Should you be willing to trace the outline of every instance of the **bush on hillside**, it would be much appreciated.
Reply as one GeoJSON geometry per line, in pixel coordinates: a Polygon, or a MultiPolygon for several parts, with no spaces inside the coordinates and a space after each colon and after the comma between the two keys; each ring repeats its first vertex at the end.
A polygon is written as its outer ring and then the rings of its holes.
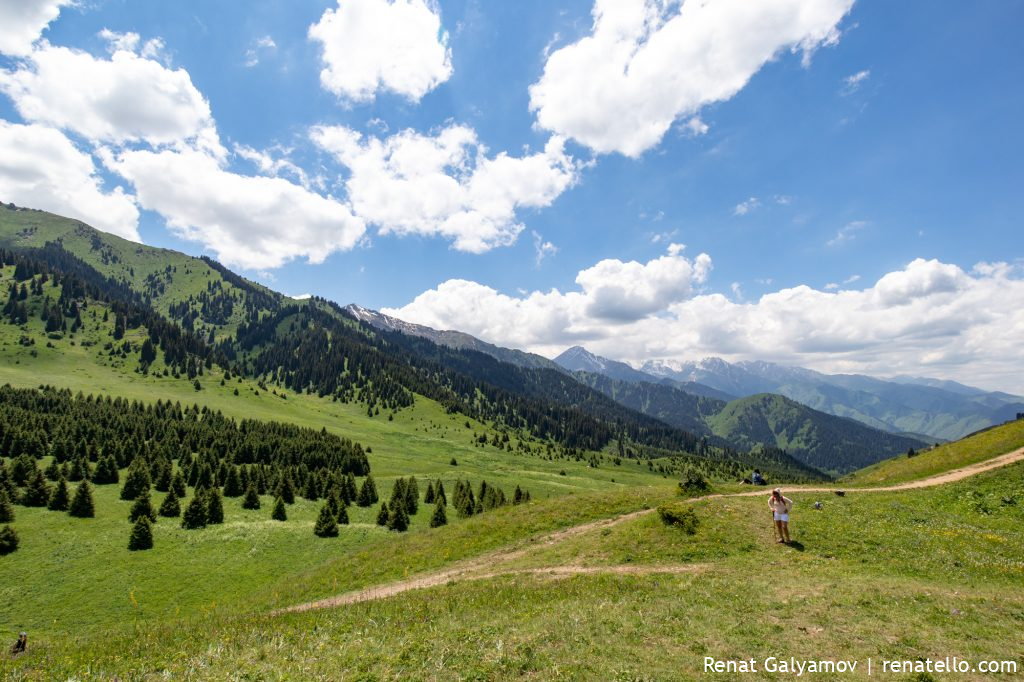
{"type": "Polygon", "coordinates": [[[704,495],[709,491],[711,487],[707,479],[700,473],[689,469],[683,476],[678,485],[679,490],[679,494],[689,497],[704,495]]]}
{"type": "Polygon", "coordinates": [[[699,523],[699,519],[694,511],[690,506],[678,504],[668,504],[657,507],[657,511],[661,519],[667,526],[679,528],[689,535],[696,534],[699,523]]]}
{"type": "Polygon", "coordinates": [[[19,539],[16,533],[12,527],[8,525],[0,529],[0,555],[5,555],[14,552],[18,547],[19,539]]]}

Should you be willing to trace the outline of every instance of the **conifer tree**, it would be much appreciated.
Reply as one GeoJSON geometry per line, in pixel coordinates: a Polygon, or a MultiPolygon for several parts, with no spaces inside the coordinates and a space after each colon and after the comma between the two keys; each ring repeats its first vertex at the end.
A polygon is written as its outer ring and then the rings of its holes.
{"type": "Polygon", "coordinates": [[[380,526],[386,526],[388,521],[389,515],[389,510],[386,502],[382,501],[378,513],[376,520],[376,524],[380,526]]]}
{"type": "Polygon", "coordinates": [[[112,455],[107,455],[99,459],[99,460],[91,478],[92,482],[97,485],[110,484],[115,484],[119,482],[119,474],[116,462],[112,455]]]}
{"type": "Polygon", "coordinates": [[[152,522],[156,521],[157,515],[152,505],[150,495],[148,489],[137,497],[130,510],[129,519],[132,522],[136,522],[142,516],[146,516],[152,522]]]}
{"type": "Polygon", "coordinates": [[[198,490],[187,506],[182,517],[181,527],[185,529],[197,529],[204,528],[207,524],[207,509],[206,496],[200,492],[198,490]]]}
{"type": "Polygon", "coordinates": [[[435,491],[435,499],[441,499],[444,504],[447,505],[448,501],[442,481],[439,478],[436,482],[435,491]]]}
{"type": "Polygon", "coordinates": [[[387,528],[394,531],[403,532],[407,530],[409,525],[409,518],[404,505],[400,503],[391,508],[387,522],[387,528]]]}
{"type": "Polygon", "coordinates": [[[194,486],[196,488],[211,488],[214,484],[214,475],[209,465],[205,461],[198,467],[198,472],[194,486]]]}
{"type": "MultiPolygon", "coordinates": [[[[513,497],[513,505],[520,505],[523,501],[523,492],[519,485],[517,485],[514,492],[513,497]]],[[[621,439],[620,442],[621,445],[621,439]]]]}
{"type": "Polygon", "coordinates": [[[419,500],[418,485],[416,479],[410,475],[405,486],[405,509],[410,516],[415,515],[418,511],[419,500]]]}
{"type": "Polygon", "coordinates": [[[172,488],[167,493],[158,511],[158,515],[169,518],[178,518],[181,514],[180,502],[176,493],[172,488]]]}
{"type": "Polygon", "coordinates": [[[61,476],[57,478],[57,482],[47,506],[50,511],[67,511],[70,505],[70,496],[65,479],[61,476]]]}
{"type": "Polygon", "coordinates": [[[159,470],[158,474],[154,478],[154,488],[156,491],[165,493],[169,491],[171,486],[173,465],[169,461],[165,460],[159,470]]]}
{"type": "Polygon", "coordinates": [[[0,486],[0,523],[9,523],[15,521],[15,513],[6,488],[0,486]]]}
{"type": "Polygon", "coordinates": [[[37,469],[28,482],[26,489],[22,497],[22,504],[27,507],[44,507],[48,504],[51,494],[50,488],[42,471],[37,469]]]}
{"type": "Polygon", "coordinates": [[[351,471],[344,477],[341,489],[341,500],[347,505],[354,503],[357,499],[358,493],[355,476],[351,471]]]}
{"type": "Polygon", "coordinates": [[[341,525],[350,525],[349,517],[347,511],[347,507],[343,504],[341,504],[336,515],[337,522],[341,525]]]}
{"type": "Polygon", "coordinates": [[[433,483],[428,481],[428,484],[425,492],[424,499],[424,504],[433,504],[435,501],[435,493],[433,483]]]}
{"type": "Polygon", "coordinates": [[[87,480],[83,480],[79,483],[69,509],[69,515],[79,518],[93,518],[95,515],[95,511],[91,488],[91,486],[87,480]]]}
{"type": "Polygon", "coordinates": [[[293,504],[295,501],[295,493],[294,486],[290,477],[287,472],[283,472],[280,480],[275,491],[275,495],[282,498],[286,504],[293,504]]]}
{"type": "Polygon", "coordinates": [[[142,515],[137,518],[134,524],[131,531],[127,548],[131,551],[145,550],[152,549],[153,545],[153,537],[150,517],[146,515],[142,515]]]}
{"type": "Polygon", "coordinates": [[[44,471],[44,474],[47,479],[51,481],[56,481],[59,475],[60,468],[55,457],[46,468],[44,471]]]}
{"type": "Polygon", "coordinates": [[[224,521],[224,514],[223,503],[219,488],[213,487],[207,494],[207,524],[222,524],[224,521]]]}
{"type": "Polygon", "coordinates": [[[406,508],[407,501],[406,494],[406,479],[398,478],[394,482],[388,505],[389,509],[393,511],[396,507],[406,508]]]}
{"type": "Polygon", "coordinates": [[[286,521],[287,519],[286,505],[281,497],[276,497],[271,517],[273,520],[282,521],[286,521]]]}
{"type": "Polygon", "coordinates": [[[325,504],[321,509],[316,523],[314,529],[314,534],[320,537],[336,537],[339,531],[335,517],[331,513],[329,507],[325,504]]]}
{"type": "Polygon", "coordinates": [[[242,503],[242,508],[249,510],[256,510],[260,509],[260,500],[255,486],[251,482],[245,492],[242,503]]]}
{"type": "Polygon", "coordinates": [[[242,495],[244,491],[238,466],[233,465],[229,468],[224,485],[224,496],[231,498],[238,497],[242,495]]]}
{"type": "Polygon", "coordinates": [[[302,497],[310,501],[315,501],[319,499],[319,493],[316,478],[312,475],[308,475],[305,484],[303,487],[302,497]]]}
{"type": "Polygon", "coordinates": [[[126,478],[120,494],[121,500],[134,500],[145,491],[148,492],[151,485],[150,473],[148,468],[139,456],[129,466],[126,474],[126,478]]]}
{"type": "Polygon", "coordinates": [[[340,498],[338,491],[334,489],[331,489],[326,496],[326,503],[333,515],[337,516],[339,509],[344,506],[340,498]]]}
{"type": "Polygon", "coordinates": [[[430,521],[430,527],[433,528],[439,527],[447,524],[447,518],[446,507],[440,498],[438,498],[434,508],[433,514],[430,521]]]}
{"type": "Polygon", "coordinates": [[[19,539],[17,534],[11,526],[7,525],[0,529],[0,556],[9,554],[17,550],[19,543],[19,539]]]}
{"type": "Polygon", "coordinates": [[[0,489],[6,492],[9,500],[15,495],[15,486],[8,469],[1,455],[0,458],[0,489]]]}
{"type": "Polygon", "coordinates": [[[88,470],[88,466],[83,466],[81,458],[76,458],[72,460],[68,470],[67,480],[71,482],[78,482],[86,478],[85,474],[88,470]]]}
{"type": "Polygon", "coordinates": [[[360,488],[357,500],[358,507],[369,507],[376,503],[379,499],[375,483],[371,475],[367,475],[360,488]]]}
{"type": "Polygon", "coordinates": [[[186,482],[181,470],[175,472],[171,479],[171,483],[170,487],[175,493],[179,500],[185,497],[186,493],[186,482]]]}

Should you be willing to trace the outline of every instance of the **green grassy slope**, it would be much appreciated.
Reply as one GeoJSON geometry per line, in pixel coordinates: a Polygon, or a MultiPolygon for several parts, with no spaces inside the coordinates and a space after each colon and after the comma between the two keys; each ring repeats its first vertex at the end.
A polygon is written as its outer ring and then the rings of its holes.
{"type": "MultiPolygon", "coordinates": [[[[100,634],[40,639],[33,654],[7,665],[10,678],[32,674],[62,678],[81,674],[88,664],[91,674],[218,679],[565,679],[686,680],[702,678],[704,657],[757,660],[760,669],[766,657],[867,661],[957,657],[971,661],[1008,659],[1024,671],[1024,562],[1024,534],[1024,464],[944,487],[897,493],[862,494],[826,499],[822,511],[811,509],[812,494],[795,494],[792,548],[773,543],[761,498],[720,498],[694,503],[700,524],[695,536],[665,526],[652,513],[544,546],[494,570],[583,565],[597,571],[567,577],[514,573],[405,593],[395,597],[321,611],[279,616],[215,611],[178,623],[122,625],[100,634]],[[644,573],[656,567],[674,567],[669,573],[644,573]]],[[[435,551],[441,550],[459,527],[437,533],[435,551]]],[[[947,679],[984,679],[971,673],[947,679]]],[[[827,675],[803,675],[801,679],[832,679],[827,675]]]]}
{"type": "Polygon", "coordinates": [[[1024,447],[1024,420],[1018,420],[985,430],[961,440],[936,446],[913,457],[902,456],[887,460],[853,473],[841,479],[843,483],[855,486],[889,485],[922,478],[975,463],[1024,447]]]}
{"type": "MultiPolygon", "coordinates": [[[[136,291],[149,296],[155,309],[166,316],[171,305],[188,301],[190,297],[196,299],[203,294],[211,283],[216,283],[239,302],[245,299],[246,293],[224,278],[220,272],[202,260],[175,251],[138,244],[107,233],[102,233],[80,222],[42,211],[27,209],[12,209],[0,203],[0,247],[15,249],[41,248],[49,242],[60,242],[65,250],[87,262],[103,275],[127,283],[136,291]]],[[[242,306],[238,304],[224,324],[206,324],[217,329],[217,337],[233,334],[239,322],[244,319],[242,306]]],[[[247,284],[275,301],[286,300],[281,295],[255,283],[247,284]]],[[[192,308],[200,308],[194,301],[192,308]]]]}

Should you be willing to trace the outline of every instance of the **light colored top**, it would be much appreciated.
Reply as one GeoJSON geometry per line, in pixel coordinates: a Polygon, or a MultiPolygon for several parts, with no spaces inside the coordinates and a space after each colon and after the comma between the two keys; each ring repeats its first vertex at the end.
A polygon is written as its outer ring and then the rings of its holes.
{"type": "Polygon", "coordinates": [[[792,500],[784,496],[781,497],[781,500],[777,500],[774,495],[769,495],[769,507],[773,512],[781,514],[788,514],[793,503],[792,500]]]}

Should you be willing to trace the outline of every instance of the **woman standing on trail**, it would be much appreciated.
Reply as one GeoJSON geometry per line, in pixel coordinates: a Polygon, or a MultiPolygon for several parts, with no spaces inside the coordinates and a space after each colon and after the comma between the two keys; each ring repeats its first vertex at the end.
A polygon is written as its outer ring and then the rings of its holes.
{"type": "Polygon", "coordinates": [[[769,500],[768,505],[773,514],[773,518],[776,530],[779,538],[778,543],[789,544],[790,540],[788,528],[789,513],[793,503],[792,500],[783,496],[779,487],[773,490],[769,500]]]}

